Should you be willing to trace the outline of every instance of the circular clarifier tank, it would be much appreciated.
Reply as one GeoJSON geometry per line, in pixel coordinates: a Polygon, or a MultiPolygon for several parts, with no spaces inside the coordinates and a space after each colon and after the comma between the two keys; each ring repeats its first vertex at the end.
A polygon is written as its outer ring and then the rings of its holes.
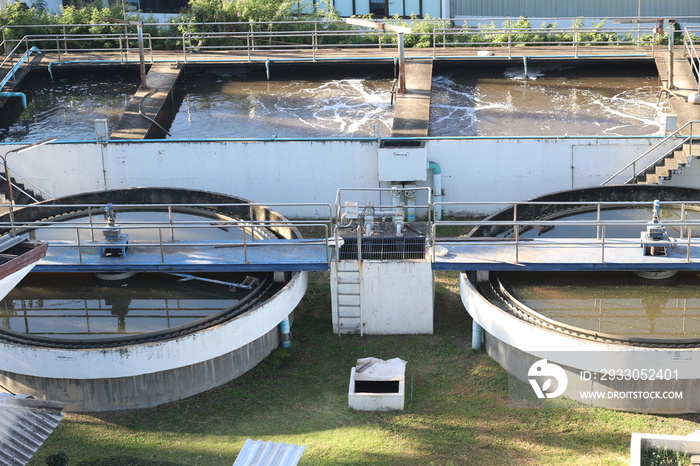
{"type": "MultiPolygon", "coordinates": [[[[0,367],[0,385],[10,392],[33,395],[37,398],[63,402],[67,411],[99,411],[147,407],[181,399],[215,387],[242,375],[261,361],[280,344],[279,324],[289,318],[306,290],[306,274],[254,271],[180,273],[170,270],[159,272],[89,274],[85,273],[32,273],[0,303],[0,349],[5,356],[0,367]]],[[[258,227],[245,229],[235,228],[235,223],[265,220],[283,226],[287,220],[276,212],[233,196],[199,191],[161,188],[148,188],[89,193],[54,200],[16,211],[15,219],[26,223],[49,219],[55,227],[38,229],[31,233],[48,242],[59,242],[76,232],[68,225],[84,223],[89,214],[80,206],[119,205],[118,222],[125,224],[148,221],[159,223],[165,218],[189,222],[220,223],[226,227],[175,231],[179,239],[217,241],[243,239],[297,238],[299,234],[295,228],[258,227]]],[[[148,242],[159,235],[155,230],[129,230],[132,243],[148,242]]]]}
{"type": "MultiPolygon", "coordinates": [[[[484,342],[487,352],[516,379],[529,384],[544,382],[533,376],[533,364],[544,359],[563,368],[567,375],[567,386],[563,396],[591,405],[636,412],[669,413],[698,412],[700,397],[700,373],[695,369],[700,353],[700,274],[694,271],[658,274],[638,274],[631,265],[630,271],[544,272],[519,272],[461,273],[461,296],[470,314],[485,332],[484,342]]],[[[643,222],[651,220],[651,209],[632,204],[644,200],[650,207],[655,199],[666,201],[686,201],[699,198],[700,192],[694,189],[651,186],[616,186],[567,191],[535,199],[539,205],[518,205],[518,219],[523,220],[591,220],[598,215],[593,206],[555,204],[559,202],[595,202],[599,201],[630,202],[630,207],[619,206],[601,211],[601,219],[643,222]]],[[[580,227],[558,226],[552,229],[522,232],[521,237],[575,238],[581,236],[580,227]]],[[[641,226],[623,225],[606,231],[606,238],[639,238],[641,226]]],[[[507,237],[513,233],[506,227],[477,228],[471,235],[507,237]]],[[[684,203],[682,216],[687,219],[700,219],[700,204],[684,203]]],[[[679,210],[663,207],[662,221],[678,220],[682,214],[679,210]]],[[[489,218],[493,220],[513,218],[513,209],[508,209],[489,218]]],[[[678,238],[681,233],[668,226],[669,236],[678,238]]],[[[595,237],[595,226],[587,237],[595,237]]],[[[520,392],[534,397],[534,393],[520,392]]]]}

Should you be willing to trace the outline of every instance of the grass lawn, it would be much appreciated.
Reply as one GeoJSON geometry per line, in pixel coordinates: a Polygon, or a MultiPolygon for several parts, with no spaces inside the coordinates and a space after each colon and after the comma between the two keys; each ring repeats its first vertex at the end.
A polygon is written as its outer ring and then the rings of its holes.
{"type": "Polygon", "coordinates": [[[355,465],[362,464],[410,465],[573,464],[628,464],[630,432],[649,432],[686,435],[698,429],[699,416],[651,416],[577,407],[560,407],[549,409],[517,408],[508,405],[508,374],[482,351],[470,350],[471,321],[460,300],[456,273],[437,273],[436,280],[435,335],[403,336],[337,336],[332,333],[329,274],[311,272],[309,290],[297,310],[293,328],[293,348],[289,351],[279,349],[247,375],[216,389],[185,400],[150,409],[86,415],[68,414],[29,465],[46,465],[46,456],[63,451],[70,457],[70,466],[86,460],[124,456],[184,465],[232,465],[246,438],[307,445],[301,464],[355,465]],[[358,358],[370,356],[386,359],[396,357],[408,360],[406,408],[403,412],[381,413],[355,412],[346,406],[350,370],[358,358]]]}

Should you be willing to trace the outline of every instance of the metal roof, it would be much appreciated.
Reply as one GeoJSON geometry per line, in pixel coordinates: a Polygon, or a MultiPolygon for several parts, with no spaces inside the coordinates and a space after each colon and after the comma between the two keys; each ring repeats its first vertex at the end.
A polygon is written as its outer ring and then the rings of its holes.
{"type": "Polygon", "coordinates": [[[0,396],[0,466],[22,466],[26,465],[56,427],[64,415],[62,411],[64,404],[55,402],[8,396],[0,396]]]}
{"type": "Polygon", "coordinates": [[[300,446],[293,444],[266,442],[262,440],[253,440],[249,438],[246,441],[233,466],[296,466],[298,463],[305,449],[305,445],[300,446]]]}

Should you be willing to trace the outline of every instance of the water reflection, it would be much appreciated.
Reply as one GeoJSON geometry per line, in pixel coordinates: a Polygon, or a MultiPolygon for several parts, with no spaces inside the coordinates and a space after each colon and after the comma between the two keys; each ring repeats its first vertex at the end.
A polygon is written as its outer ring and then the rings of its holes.
{"type": "Polygon", "coordinates": [[[57,67],[53,67],[54,81],[46,70],[35,70],[30,73],[18,90],[27,94],[28,100],[28,108],[23,110],[19,99],[10,99],[0,113],[0,140],[9,142],[44,139],[48,133],[63,140],[95,140],[95,119],[107,119],[109,127],[113,128],[118,122],[123,112],[139,85],[138,69],[110,69],[109,73],[92,70],[79,70],[57,67]]]}
{"type": "MultiPolygon", "coordinates": [[[[526,273],[499,273],[499,277],[515,298],[537,312],[562,323],[590,330],[629,337],[662,338],[689,338],[700,337],[700,274],[693,272],[681,272],[670,278],[658,280],[645,279],[628,272],[530,272],[526,273]]],[[[650,202],[648,207],[601,210],[601,220],[639,221],[643,225],[606,226],[605,238],[637,238],[645,228],[643,224],[651,220],[652,211],[650,202]]],[[[536,236],[570,238],[590,238],[596,236],[596,227],[565,226],[540,231],[533,229],[522,234],[523,238],[536,236]]],[[[669,206],[661,206],[661,221],[680,220],[682,210],[669,206]]],[[[596,220],[597,212],[584,212],[565,216],[566,221],[596,220]]],[[[700,215],[696,210],[685,209],[685,219],[699,219],[700,215]]],[[[680,237],[678,227],[666,226],[669,236],[680,237]]]]}
{"type": "MultiPolygon", "coordinates": [[[[232,306],[246,295],[248,291],[200,281],[181,281],[176,277],[167,274],[147,273],[138,274],[128,280],[116,282],[100,280],[90,274],[56,274],[34,273],[27,276],[0,304],[0,324],[3,329],[29,335],[69,339],[92,339],[149,333],[192,323],[232,306]]],[[[241,284],[245,277],[240,274],[210,274],[205,277],[241,284]]]]}
{"type": "Polygon", "coordinates": [[[540,313],[559,322],[590,330],[629,337],[678,338],[700,338],[700,274],[693,272],[681,272],[673,277],[662,280],[646,280],[628,272],[554,273],[536,272],[532,273],[511,273],[499,274],[511,293],[520,301],[540,313]]]}

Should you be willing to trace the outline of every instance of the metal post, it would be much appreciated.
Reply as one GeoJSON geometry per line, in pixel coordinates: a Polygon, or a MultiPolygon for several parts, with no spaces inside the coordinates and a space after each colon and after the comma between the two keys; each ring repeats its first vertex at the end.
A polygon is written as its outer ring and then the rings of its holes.
{"type": "Polygon", "coordinates": [[[158,227],[159,239],[159,246],[161,258],[161,264],[165,264],[164,253],[164,245],[162,233],[162,229],[158,227]]]}
{"type": "Polygon", "coordinates": [[[144,51],[143,30],[143,26],[140,22],[136,24],[137,28],[138,43],[139,53],[139,62],[141,81],[141,87],[144,89],[148,89],[146,78],[145,60],[144,51]]]}
{"type": "Polygon", "coordinates": [[[90,229],[90,237],[92,242],[95,242],[95,236],[94,232],[95,226],[93,222],[92,206],[88,206],[87,210],[88,214],[89,223],[90,229]]]}
{"type": "Polygon", "coordinates": [[[514,233],[515,243],[515,264],[519,264],[519,227],[517,223],[514,224],[515,235],[514,233]]]}
{"type": "Polygon", "coordinates": [[[78,228],[76,228],[76,232],[77,242],[76,242],[79,260],[79,264],[83,264],[82,255],[81,243],[80,238],[80,233],[78,228]]]}
{"type": "Polygon", "coordinates": [[[675,89],[674,82],[674,40],[675,20],[668,20],[669,30],[668,36],[669,48],[669,60],[668,83],[668,89],[675,89]]]}
{"type": "Polygon", "coordinates": [[[406,77],[405,62],[404,37],[402,32],[397,33],[398,38],[399,60],[399,81],[398,94],[406,94],[406,77]]]}

